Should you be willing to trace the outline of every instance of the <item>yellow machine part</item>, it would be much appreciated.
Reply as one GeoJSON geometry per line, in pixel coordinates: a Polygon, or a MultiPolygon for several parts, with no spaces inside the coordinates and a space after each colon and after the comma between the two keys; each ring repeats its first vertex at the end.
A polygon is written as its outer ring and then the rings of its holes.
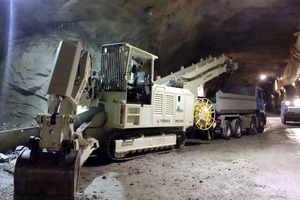
{"type": "Polygon", "coordinates": [[[25,150],[18,158],[15,168],[14,181],[14,200],[59,200],[72,200],[76,199],[77,193],[77,188],[80,169],[80,151],[72,151],[67,155],[58,151],[53,151],[49,152],[25,150]]]}
{"type": "Polygon", "coordinates": [[[199,128],[201,130],[207,130],[213,126],[215,119],[215,109],[213,104],[209,99],[205,98],[201,98],[197,100],[197,101],[194,105],[194,122],[195,126],[199,128]]]}

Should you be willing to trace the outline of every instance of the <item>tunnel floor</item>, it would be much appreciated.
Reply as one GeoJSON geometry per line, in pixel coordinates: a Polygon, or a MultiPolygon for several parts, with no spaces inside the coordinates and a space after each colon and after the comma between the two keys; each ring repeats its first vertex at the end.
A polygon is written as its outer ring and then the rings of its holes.
{"type": "MultiPolygon", "coordinates": [[[[178,150],[174,150],[168,153],[150,154],[140,158],[125,162],[115,163],[105,163],[98,160],[94,157],[87,161],[81,172],[78,195],[78,199],[149,199],[300,199],[300,173],[299,169],[300,163],[300,123],[291,123],[287,125],[282,125],[279,117],[268,117],[268,122],[264,133],[255,135],[243,135],[240,139],[206,141],[190,143],[178,150]]],[[[13,199],[13,163],[9,164],[0,164],[0,199],[13,199]]]]}

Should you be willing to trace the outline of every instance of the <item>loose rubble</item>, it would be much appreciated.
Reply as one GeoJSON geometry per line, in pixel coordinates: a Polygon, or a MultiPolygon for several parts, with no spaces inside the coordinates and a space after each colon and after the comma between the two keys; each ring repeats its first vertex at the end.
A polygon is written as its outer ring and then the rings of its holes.
{"type": "Polygon", "coordinates": [[[14,173],[14,168],[17,158],[24,150],[28,149],[28,147],[22,146],[18,146],[15,150],[15,151],[10,150],[5,153],[7,154],[1,153],[0,154],[0,170],[6,171],[7,172],[13,175],[14,173]]]}

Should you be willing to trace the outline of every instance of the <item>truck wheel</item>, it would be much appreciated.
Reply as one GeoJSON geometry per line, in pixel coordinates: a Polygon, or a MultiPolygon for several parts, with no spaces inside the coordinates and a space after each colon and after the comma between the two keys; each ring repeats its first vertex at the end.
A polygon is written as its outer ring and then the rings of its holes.
{"type": "Polygon", "coordinates": [[[261,126],[257,127],[257,132],[259,133],[263,133],[264,131],[264,125],[259,125],[261,126]]]}
{"type": "Polygon", "coordinates": [[[257,132],[259,133],[263,133],[265,128],[264,121],[263,121],[261,116],[259,116],[258,119],[258,123],[259,123],[257,128],[257,132]]]}
{"type": "Polygon", "coordinates": [[[223,124],[222,125],[222,135],[224,139],[228,139],[229,140],[231,138],[232,132],[231,126],[229,121],[228,120],[224,120],[223,124]]]}
{"type": "Polygon", "coordinates": [[[232,137],[239,138],[242,136],[242,130],[241,121],[238,119],[234,119],[231,123],[232,133],[232,137]]]}
{"type": "Polygon", "coordinates": [[[263,113],[258,113],[257,116],[258,121],[257,130],[258,133],[263,133],[265,128],[266,118],[265,114],[263,113]]]}
{"type": "Polygon", "coordinates": [[[287,124],[284,116],[281,118],[282,124],[286,125],[287,124]]]}
{"type": "Polygon", "coordinates": [[[256,123],[255,119],[251,119],[250,126],[251,127],[247,128],[247,132],[249,135],[253,135],[257,133],[257,130],[256,123]]]}

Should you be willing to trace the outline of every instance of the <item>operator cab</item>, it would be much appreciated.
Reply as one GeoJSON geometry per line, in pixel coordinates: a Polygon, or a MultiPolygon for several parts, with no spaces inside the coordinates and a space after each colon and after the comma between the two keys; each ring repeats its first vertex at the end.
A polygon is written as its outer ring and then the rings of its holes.
{"type": "Polygon", "coordinates": [[[130,77],[128,77],[127,92],[127,102],[129,103],[133,103],[150,104],[151,94],[151,92],[150,94],[152,82],[151,75],[151,59],[147,59],[145,63],[143,62],[141,58],[136,56],[132,56],[131,64],[132,62],[131,68],[130,77]]]}
{"type": "Polygon", "coordinates": [[[151,104],[151,87],[153,82],[154,68],[154,62],[158,57],[131,45],[127,43],[119,43],[115,44],[104,45],[102,48],[101,67],[100,72],[103,76],[103,83],[105,91],[118,91],[126,93],[123,99],[126,99],[126,103],[137,104],[151,104]]]}

